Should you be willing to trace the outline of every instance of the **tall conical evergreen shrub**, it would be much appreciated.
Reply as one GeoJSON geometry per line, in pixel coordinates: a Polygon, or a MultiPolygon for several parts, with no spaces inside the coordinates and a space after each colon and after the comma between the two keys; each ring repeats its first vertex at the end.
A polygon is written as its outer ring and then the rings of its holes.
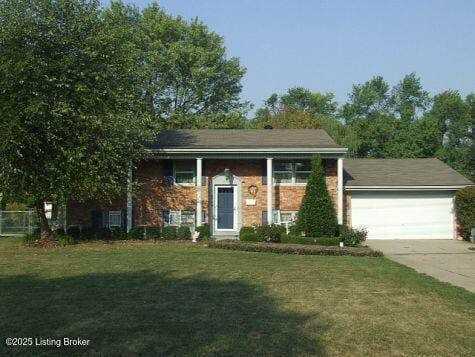
{"type": "Polygon", "coordinates": [[[312,159],[312,170],[307,184],[304,198],[298,214],[297,227],[300,231],[304,232],[306,236],[313,237],[332,237],[336,235],[338,227],[337,220],[333,204],[328,192],[322,160],[320,156],[314,156],[312,159]]]}

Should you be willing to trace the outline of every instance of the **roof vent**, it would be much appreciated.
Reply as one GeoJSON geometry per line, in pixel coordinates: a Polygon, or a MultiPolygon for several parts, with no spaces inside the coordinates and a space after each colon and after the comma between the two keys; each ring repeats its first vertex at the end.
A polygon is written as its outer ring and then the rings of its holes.
{"type": "Polygon", "coordinates": [[[266,125],[265,124],[264,129],[273,129],[273,126],[271,125],[266,125]]]}

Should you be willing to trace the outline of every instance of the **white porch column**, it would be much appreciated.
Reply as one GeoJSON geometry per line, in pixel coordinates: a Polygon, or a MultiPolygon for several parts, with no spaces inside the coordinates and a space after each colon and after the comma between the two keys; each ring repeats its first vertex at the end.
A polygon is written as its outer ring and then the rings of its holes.
{"type": "Polygon", "coordinates": [[[202,158],[197,158],[196,161],[196,180],[197,194],[196,215],[196,226],[198,227],[202,225],[202,158]]]}
{"type": "Polygon", "coordinates": [[[127,218],[126,227],[128,233],[131,229],[133,225],[132,214],[133,216],[133,211],[132,190],[132,167],[130,167],[128,172],[127,183],[127,209],[126,220],[127,218]]]}
{"type": "Polygon", "coordinates": [[[338,187],[337,206],[338,206],[337,211],[338,224],[343,224],[343,203],[344,205],[343,198],[343,158],[338,158],[337,173],[338,182],[337,187],[338,187]]]}
{"type": "Polygon", "coordinates": [[[273,207],[272,203],[273,185],[273,174],[272,165],[273,159],[271,158],[267,158],[267,211],[267,222],[269,225],[273,223],[273,207]]]}

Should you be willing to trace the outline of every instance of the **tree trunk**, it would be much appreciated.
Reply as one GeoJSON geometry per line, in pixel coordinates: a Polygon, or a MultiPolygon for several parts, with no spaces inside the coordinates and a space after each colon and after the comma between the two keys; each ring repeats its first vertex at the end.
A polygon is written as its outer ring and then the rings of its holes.
{"type": "Polygon", "coordinates": [[[36,212],[39,220],[40,230],[40,240],[52,240],[53,238],[52,232],[48,223],[44,206],[44,201],[42,200],[38,200],[35,204],[36,212]]]}

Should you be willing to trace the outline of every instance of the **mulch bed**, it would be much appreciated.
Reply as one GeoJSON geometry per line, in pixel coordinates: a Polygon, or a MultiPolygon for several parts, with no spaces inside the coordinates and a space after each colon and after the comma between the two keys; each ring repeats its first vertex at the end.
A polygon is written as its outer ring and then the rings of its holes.
{"type": "Polygon", "coordinates": [[[382,252],[373,250],[368,247],[350,247],[307,245],[295,244],[273,243],[256,243],[233,241],[212,241],[208,243],[209,247],[214,248],[234,250],[254,252],[265,252],[285,254],[304,255],[323,255],[340,256],[344,255],[355,256],[369,256],[374,257],[383,256],[382,252]]]}

